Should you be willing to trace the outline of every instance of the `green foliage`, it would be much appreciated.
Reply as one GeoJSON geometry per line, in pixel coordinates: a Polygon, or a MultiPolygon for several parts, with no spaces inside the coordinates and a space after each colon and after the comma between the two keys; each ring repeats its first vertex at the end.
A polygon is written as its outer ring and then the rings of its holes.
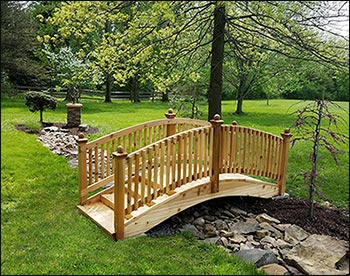
{"type": "Polygon", "coordinates": [[[10,82],[8,74],[4,71],[1,71],[1,97],[6,96],[11,97],[16,95],[16,92],[14,88],[12,83],[10,82]]]}
{"type": "Polygon", "coordinates": [[[55,110],[57,106],[57,100],[53,97],[45,94],[41,92],[28,92],[24,95],[26,100],[25,104],[29,109],[32,112],[40,111],[40,121],[42,124],[43,120],[42,114],[45,109],[48,109],[55,110]]]}
{"type": "Polygon", "coordinates": [[[25,4],[20,1],[1,1],[1,72],[5,71],[8,75],[10,83],[20,85],[42,85],[48,78],[47,72],[40,62],[36,59],[35,53],[39,45],[35,39],[36,26],[29,10],[23,6],[25,4]]]}

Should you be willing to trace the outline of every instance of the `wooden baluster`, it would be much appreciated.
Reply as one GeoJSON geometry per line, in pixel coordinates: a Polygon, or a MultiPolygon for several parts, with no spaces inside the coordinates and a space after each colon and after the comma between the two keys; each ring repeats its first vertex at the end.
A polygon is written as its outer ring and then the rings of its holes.
{"type": "Polygon", "coordinates": [[[114,209],[114,226],[117,240],[122,240],[124,237],[124,229],[125,207],[125,162],[128,154],[124,152],[124,148],[122,146],[118,146],[116,153],[113,153],[113,159],[115,164],[114,181],[115,182],[114,189],[114,202],[115,206],[114,209]]]}
{"type": "Polygon", "coordinates": [[[237,128],[237,136],[238,140],[237,151],[237,173],[241,173],[242,169],[242,150],[243,140],[242,127],[238,127],[240,128],[237,128]]]}
{"type": "Polygon", "coordinates": [[[176,138],[172,138],[170,142],[171,148],[171,168],[172,174],[171,172],[172,177],[171,186],[171,190],[174,190],[176,186],[176,138]]]}
{"type": "Polygon", "coordinates": [[[256,149],[256,131],[254,130],[252,130],[251,135],[252,135],[251,140],[252,146],[251,166],[251,174],[256,175],[256,158],[257,154],[256,149]]]}
{"type": "Polygon", "coordinates": [[[166,181],[165,186],[166,184],[166,188],[165,190],[167,194],[170,190],[169,186],[170,180],[170,162],[171,164],[170,155],[170,142],[169,140],[165,140],[165,144],[166,160],[165,165],[166,163],[165,171],[166,177],[166,181]]]}
{"type": "Polygon", "coordinates": [[[136,151],[138,149],[137,144],[137,139],[138,131],[135,131],[133,134],[133,151],[136,151]]]}
{"type": "MultiPolygon", "coordinates": [[[[132,206],[132,186],[132,160],[131,158],[127,158],[128,177],[127,178],[127,214],[130,214],[133,209],[132,206]]],[[[134,202],[135,204],[135,201],[134,202]]]]}
{"type": "MultiPolygon", "coordinates": [[[[111,151],[112,153],[115,152],[115,145],[116,139],[113,139],[112,142],[112,147],[111,151]]],[[[114,169],[114,163],[112,160],[112,170],[113,174],[114,172],[115,167],[114,169]]]]}
{"type": "Polygon", "coordinates": [[[280,161],[279,156],[280,158],[280,154],[278,154],[282,151],[280,151],[281,143],[281,139],[279,137],[275,137],[276,142],[275,143],[276,147],[275,151],[274,168],[273,175],[273,179],[277,180],[278,176],[278,165],[280,161]]]}
{"type": "Polygon", "coordinates": [[[246,173],[246,166],[247,146],[247,128],[243,127],[245,128],[242,128],[242,137],[243,141],[242,148],[242,155],[243,153],[242,162],[241,173],[246,173]]]}
{"type": "Polygon", "coordinates": [[[208,144],[209,138],[209,131],[206,127],[204,134],[204,146],[203,159],[204,165],[203,170],[203,177],[207,177],[208,175],[208,152],[209,142],[208,144]]]}
{"type": "Polygon", "coordinates": [[[98,180],[99,165],[98,154],[99,156],[98,151],[98,146],[95,146],[94,151],[95,167],[95,172],[94,174],[95,178],[95,182],[99,181],[98,180]]]}
{"type": "Polygon", "coordinates": [[[132,152],[132,133],[129,133],[128,138],[128,146],[127,150],[128,152],[132,152]]]}
{"type": "Polygon", "coordinates": [[[192,142],[193,137],[193,133],[192,131],[188,133],[188,142],[189,140],[188,147],[188,174],[187,183],[188,183],[192,181],[192,174],[193,170],[192,161],[192,154],[193,140],[192,142]]]}
{"type": "Polygon", "coordinates": [[[146,154],[144,150],[141,153],[141,162],[142,166],[141,187],[141,205],[142,207],[145,203],[145,191],[146,169],[146,154]]]}
{"type": "Polygon", "coordinates": [[[194,160],[193,165],[193,180],[197,180],[198,176],[197,177],[198,161],[198,131],[194,131],[194,135],[193,138],[194,142],[193,149],[194,147],[193,162],[194,160]]]}
{"type": "Polygon", "coordinates": [[[184,134],[183,139],[184,140],[183,143],[184,144],[183,151],[183,178],[182,176],[183,182],[187,182],[187,174],[188,154],[187,156],[188,148],[188,135],[186,134],[184,134]]]}
{"type": "Polygon", "coordinates": [[[258,149],[259,147],[257,158],[258,156],[257,163],[257,176],[262,176],[262,167],[263,149],[263,136],[261,131],[259,131],[258,134],[258,149]]]}
{"type": "Polygon", "coordinates": [[[139,153],[136,153],[135,156],[135,168],[134,185],[134,210],[137,210],[139,206],[139,180],[140,162],[140,157],[139,153]]]}
{"type": "Polygon", "coordinates": [[[101,179],[104,179],[105,177],[105,165],[104,167],[105,163],[104,157],[105,155],[105,144],[101,144],[100,148],[101,167],[101,179]]]}
{"type": "Polygon", "coordinates": [[[111,174],[111,165],[110,167],[111,163],[110,165],[111,159],[110,143],[110,141],[109,141],[105,144],[107,144],[107,176],[110,176],[111,174]]]}
{"type": "MultiPolygon", "coordinates": [[[[86,202],[87,198],[87,195],[82,195],[82,191],[87,188],[87,163],[86,156],[87,158],[86,145],[89,139],[84,138],[84,134],[80,133],[78,136],[78,158],[79,178],[79,189],[80,205],[82,205],[86,202]]],[[[91,161],[90,159],[89,162],[91,161]]]]}
{"type": "Polygon", "coordinates": [[[210,177],[211,183],[211,193],[215,193],[219,191],[219,175],[222,162],[221,154],[220,149],[221,151],[221,145],[222,125],[224,121],[222,120],[221,119],[219,114],[216,114],[212,120],[210,120],[211,125],[212,123],[213,131],[213,140],[212,142],[213,144],[211,156],[212,160],[212,168],[210,177]]]}
{"type": "Polygon", "coordinates": [[[137,149],[143,148],[142,147],[143,143],[142,142],[142,137],[143,139],[142,134],[142,130],[139,130],[138,133],[138,144],[137,149]]]}
{"type": "Polygon", "coordinates": [[[148,148],[147,151],[148,160],[147,161],[147,176],[148,180],[147,187],[147,203],[150,203],[152,199],[151,195],[152,193],[152,152],[151,148],[148,148]]]}
{"type": "Polygon", "coordinates": [[[93,164],[92,159],[93,161],[92,155],[92,151],[91,147],[88,151],[89,157],[89,163],[88,161],[89,169],[89,185],[91,185],[93,181],[93,178],[92,167],[93,169],[92,162],[93,164]]]}
{"type": "Polygon", "coordinates": [[[153,183],[153,191],[154,199],[156,199],[158,195],[158,167],[159,149],[159,144],[157,144],[153,146],[154,158],[154,166],[153,183]]]}
{"type": "Polygon", "coordinates": [[[198,170],[199,174],[198,176],[200,180],[203,176],[203,167],[204,153],[203,155],[204,149],[204,136],[205,134],[203,129],[200,129],[199,132],[199,154],[198,170]]]}
{"type": "Polygon", "coordinates": [[[250,134],[250,128],[246,128],[245,131],[246,141],[245,152],[246,150],[245,161],[245,170],[244,170],[246,174],[249,174],[250,172],[250,153],[251,155],[250,148],[251,144],[250,139],[251,135],[250,134]]]}
{"type": "Polygon", "coordinates": [[[282,143],[281,152],[281,158],[279,174],[278,186],[279,188],[279,195],[283,195],[285,192],[286,176],[288,160],[288,154],[289,148],[290,138],[292,135],[289,130],[287,127],[281,135],[283,139],[282,143]]]}
{"type": "Polygon", "coordinates": [[[182,184],[181,171],[182,173],[182,161],[183,143],[183,138],[184,137],[181,136],[177,137],[178,143],[177,163],[177,176],[176,187],[180,187],[182,184]]]}
{"type": "Polygon", "coordinates": [[[164,146],[165,148],[165,143],[164,141],[160,143],[160,172],[159,176],[160,180],[159,182],[160,186],[160,190],[162,193],[163,195],[164,189],[164,167],[165,161],[164,159],[165,155],[165,151],[164,146]]]}
{"type": "Polygon", "coordinates": [[[231,156],[232,160],[231,171],[229,172],[233,173],[236,173],[237,171],[237,166],[236,162],[237,156],[237,138],[238,134],[237,133],[237,122],[233,120],[231,128],[232,129],[231,136],[232,136],[231,141],[231,156]]]}

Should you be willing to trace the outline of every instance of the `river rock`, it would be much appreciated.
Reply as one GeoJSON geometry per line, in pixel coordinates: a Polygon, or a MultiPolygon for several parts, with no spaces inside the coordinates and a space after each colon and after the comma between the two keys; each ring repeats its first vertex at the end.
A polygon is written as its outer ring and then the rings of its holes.
{"type": "Polygon", "coordinates": [[[271,252],[266,250],[258,249],[250,249],[246,250],[241,250],[233,254],[237,257],[246,261],[253,263],[256,267],[260,267],[265,265],[268,264],[274,263],[278,263],[278,261],[275,255],[271,252]]]}
{"type": "Polygon", "coordinates": [[[336,269],[335,264],[345,253],[349,246],[349,241],[339,240],[331,236],[313,234],[291,249],[288,253],[283,256],[284,260],[289,264],[296,267],[305,274],[312,275],[345,275],[346,272],[336,269]]]}
{"type": "Polygon", "coordinates": [[[270,264],[269,264],[261,266],[258,270],[262,270],[263,271],[269,275],[289,275],[289,274],[288,270],[284,267],[278,264],[274,263],[270,264]]]}
{"type": "Polygon", "coordinates": [[[260,227],[258,223],[255,219],[252,218],[248,218],[246,221],[242,222],[238,222],[233,224],[230,228],[232,228],[229,230],[239,233],[246,234],[253,233],[260,229],[260,227]]]}
{"type": "Polygon", "coordinates": [[[295,245],[304,240],[309,236],[309,233],[300,227],[294,224],[286,228],[285,233],[284,240],[294,245],[295,245]]]}

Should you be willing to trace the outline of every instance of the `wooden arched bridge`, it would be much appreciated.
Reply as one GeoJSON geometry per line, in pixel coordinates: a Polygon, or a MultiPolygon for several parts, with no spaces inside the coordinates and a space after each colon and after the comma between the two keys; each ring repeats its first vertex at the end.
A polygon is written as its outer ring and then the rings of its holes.
{"type": "Polygon", "coordinates": [[[230,125],[224,125],[218,114],[209,122],[191,119],[175,118],[175,114],[169,108],[166,118],[139,124],[110,134],[90,142],[80,133],[78,141],[79,151],[79,190],[80,198],[79,211],[91,219],[113,238],[118,240],[145,232],[173,215],[201,202],[219,197],[230,196],[250,196],[266,198],[284,194],[285,188],[290,133],[288,128],[279,136],[262,131],[238,125],[234,122],[230,125]]]}

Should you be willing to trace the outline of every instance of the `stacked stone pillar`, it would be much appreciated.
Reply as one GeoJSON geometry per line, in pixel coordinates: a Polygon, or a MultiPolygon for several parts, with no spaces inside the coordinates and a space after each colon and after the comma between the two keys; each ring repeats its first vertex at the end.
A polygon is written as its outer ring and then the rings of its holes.
{"type": "Polygon", "coordinates": [[[79,127],[79,126],[81,123],[81,114],[82,104],[74,103],[76,104],[67,104],[67,127],[79,127]]]}

